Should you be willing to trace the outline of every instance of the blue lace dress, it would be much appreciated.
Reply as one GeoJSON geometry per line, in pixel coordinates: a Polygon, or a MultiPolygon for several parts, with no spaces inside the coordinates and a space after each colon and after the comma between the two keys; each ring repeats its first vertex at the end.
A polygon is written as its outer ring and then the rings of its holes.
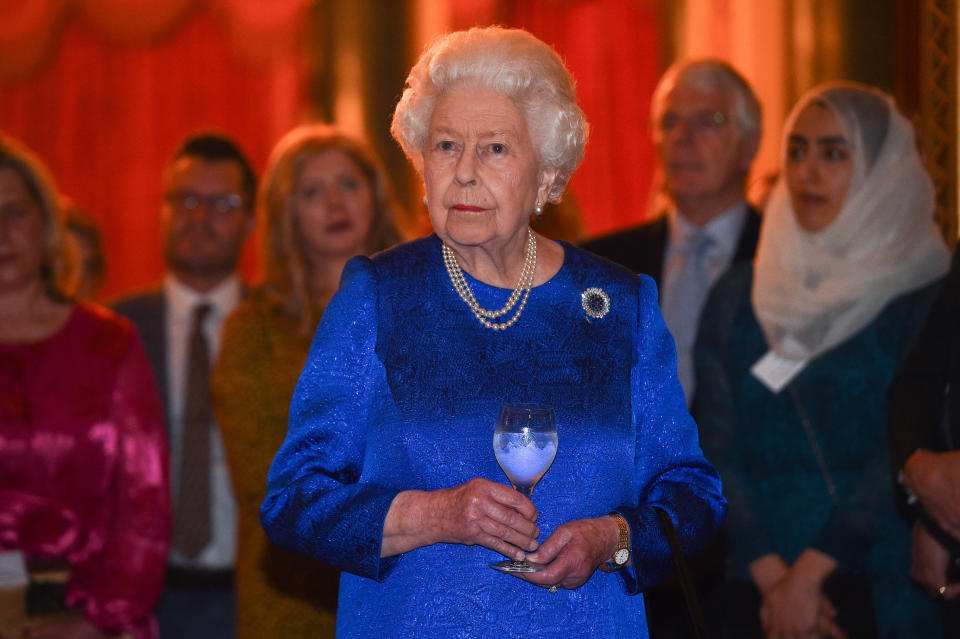
{"type": "MultiPolygon", "coordinates": [[[[698,552],[713,539],[726,508],[717,473],[701,454],[695,425],[688,414],[677,378],[674,345],[659,314],[654,283],[564,243],[564,265],[551,280],[534,289],[518,323],[499,333],[482,327],[457,295],[444,269],[439,239],[435,235],[396,248],[372,259],[356,258],[346,266],[340,288],[324,314],[293,399],[288,435],[273,464],[260,517],[274,542],[342,568],[337,637],[647,637],[642,596],[631,596],[662,578],[671,566],[670,550],[657,525],[653,506],[665,509],[676,523],[685,551],[698,552]],[[379,558],[383,522],[394,496],[407,489],[432,490],[455,486],[477,477],[508,483],[493,454],[492,436],[501,403],[542,402],[555,407],[559,440],[557,458],[534,492],[542,541],[562,522],[620,512],[629,520],[632,536],[633,567],[612,573],[596,572],[581,588],[554,593],[491,569],[488,564],[503,557],[482,547],[439,543],[389,558],[379,558]],[[581,293],[589,287],[600,287],[610,298],[610,310],[602,319],[589,319],[581,306],[581,293]]],[[[499,309],[510,293],[465,276],[482,306],[499,309]]]]}

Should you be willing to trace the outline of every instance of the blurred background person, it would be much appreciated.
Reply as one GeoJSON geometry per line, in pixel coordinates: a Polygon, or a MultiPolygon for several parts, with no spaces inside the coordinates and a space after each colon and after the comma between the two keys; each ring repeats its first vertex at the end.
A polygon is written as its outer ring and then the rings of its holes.
{"type": "Polygon", "coordinates": [[[960,314],[960,251],[955,251],[950,273],[913,348],[889,389],[889,428],[892,466],[902,500],[913,526],[911,575],[935,599],[942,601],[943,635],[945,639],[960,636],[960,490],[960,396],[956,390],[960,381],[960,336],[956,333],[960,314]]]}
{"type": "Polygon", "coordinates": [[[273,542],[343,568],[337,621],[338,637],[404,637],[647,636],[641,591],[668,571],[672,553],[657,523],[657,508],[677,522],[685,551],[695,552],[713,539],[725,509],[718,476],[703,456],[675,374],[673,345],[660,316],[653,282],[569,245],[549,240],[529,229],[530,218],[549,201],[557,201],[583,156],[588,128],[568,71],[552,49],[526,31],[492,27],[452,33],[434,42],[412,69],[394,115],[392,132],[422,176],[434,235],[346,264],[342,285],[325,311],[291,404],[289,432],[271,467],[261,518],[273,542]],[[559,436],[555,460],[536,487],[538,506],[508,485],[492,450],[494,427],[504,402],[546,404],[554,408],[559,436]],[[488,563],[527,556],[545,569],[512,577],[492,570],[488,563]]]}
{"type": "Polygon", "coordinates": [[[706,306],[697,349],[698,413],[704,450],[721,471],[730,507],[725,529],[730,548],[729,637],[934,637],[939,625],[932,602],[909,582],[909,530],[896,512],[889,478],[886,433],[886,389],[922,323],[950,258],[934,220],[933,187],[915,147],[913,129],[886,94],[862,85],[835,82],[809,91],[794,108],[784,128],[782,172],[765,211],[756,262],[735,267],[717,283],[706,306]]]}
{"type": "MultiPolygon", "coordinates": [[[[760,215],[746,200],[747,179],[762,136],[761,107],[752,87],[733,67],[719,60],[695,59],[676,62],[662,76],[652,96],[651,125],[658,156],[666,209],[650,222],[586,242],[580,246],[654,279],[658,285],[663,316],[676,342],[679,374],[689,408],[694,402],[693,347],[702,307],[711,286],[732,265],[753,260],[760,227],[760,215]]],[[[647,592],[647,612],[652,638],[663,639],[692,636],[684,599],[677,580],[673,578],[647,592]]],[[[691,566],[709,625],[722,611],[719,588],[722,581],[723,546],[721,540],[691,566]]]]}
{"type": "Polygon", "coordinates": [[[276,145],[263,178],[257,206],[265,227],[262,257],[266,275],[261,286],[230,316],[224,330],[222,350],[212,378],[214,406],[222,434],[238,502],[237,560],[237,632],[240,639],[334,637],[339,570],[271,545],[260,523],[259,508],[266,495],[266,479],[270,464],[286,435],[290,402],[320,316],[337,288],[345,262],[355,255],[376,253],[396,243],[400,237],[395,224],[397,216],[390,185],[377,157],[361,142],[325,125],[305,125],[290,132],[276,145]]]}
{"type": "Polygon", "coordinates": [[[720,60],[688,60],[675,63],[667,70],[654,91],[651,108],[651,122],[669,208],[653,221],[584,243],[581,247],[621,264],[634,272],[650,275],[658,285],[663,316],[677,344],[679,376],[690,407],[694,393],[693,346],[702,307],[710,287],[732,263],[750,261],[754,255],[760,221],[759,214],[745,200],[747,178],[761,139],[761,106],[751,87],[737,71],[720,60]]]}
{"type": "Polygon", "coordinates": [[[99,291],[106,277],[106,267],[100,229],[96,222],[84,211],[71,201],[67,200],[63,203],[65,214],[66,233],[65,238],[77,264],[70,281],[65,286],[66,293],[72,298],[77,299],[97,300],[99,291]]]}
{"type": "Polygon", "coordinates": [[[217,357],[224,320],[247,293],[237,270],[243,244],[254,227],[253,201],[256,193],[256,177],[248,159],[232,139],[217,133],[198,133],[185,139],[163,173],[164,199],[161,209],[162,242],[168,271],[160,288],[119,301],[114,308],[136,323],[165,400],[171,455],[174,515],[173,540],[164,592],[157,610],[163,639],[232,639],[235,635],[234,574],[237,514],[228,465],[209,395],[210,368],[217,357]]]}
{"type": "MultiPolygon", "coordinates": [[[[27,597],[31,638],[94,638],[122,635],[144,639],[158,636],[152,610],[161,590],[170,536],[170,518],[166,444],[158,392],[142,346],[131,323],[106,309],[83,301],[69,301],[61,287],[69,275],[65,257],[64,227],[54,185],[37,159],[13,141],[0,136],[0,509],[0,549],[21,551],[34,577],[46,579],[32,582],[27,597]]],[[[24,628],[2,628],[17,638],[24,628]]]]}

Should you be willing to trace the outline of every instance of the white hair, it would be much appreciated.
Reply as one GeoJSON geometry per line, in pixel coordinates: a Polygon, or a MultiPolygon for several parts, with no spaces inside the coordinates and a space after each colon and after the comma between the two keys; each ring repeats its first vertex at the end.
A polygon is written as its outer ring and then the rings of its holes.
{"type": "Polygon", "coordinates": [[[676,86],[683,86],[711,92],[722,91],[733,97],[735,116],[742,138],[753,137],[760,138],[762,132],[761,107],[758,99],[748,82],[732,66],[722,61],[713,59],[680,60],[669,67],[660,80],[653,94],[651,109],[651,117],[655,127],[660,123],[667,94],[676,86]]]}
{"type": "Polygon", "coordinates": [[[559,201],[571,175],[582,161],[589,126],[576,100],[575,83],[555,51],[526,31],[493,26],[450,33],[439,38],[430,45],[410,71],[404,91],[395,109],[390,131],[418,171],[422,172],[422,154],[430,121],[437,99],[447,92],[464,87],[490,91],[508,96],[524,115],[542,168],[550,167],[558,171],[547,201],[559,201]]]}

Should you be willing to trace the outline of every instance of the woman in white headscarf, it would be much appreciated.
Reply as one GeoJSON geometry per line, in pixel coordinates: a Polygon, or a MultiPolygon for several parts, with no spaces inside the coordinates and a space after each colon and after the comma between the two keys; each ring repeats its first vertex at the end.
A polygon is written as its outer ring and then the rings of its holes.
{"type": "Polygon", "coordinates": [[[897,515],[887,469],[886,389],[923,319],[950,260],[934,222],[934,189],[916,151],[912,127],[883,92],[850,83],[833,83],[813,89],[794,107],[785,127],[782,173],[766,209],[755,264],[731,270],[714,288],[703,315],[696,355],[699,416],[704,449],[721,472],[730,506],[726,526],[731,581],[728,632],[734,637],[935,637],[936,609],[909,582],[909,530],[897,515]]]}

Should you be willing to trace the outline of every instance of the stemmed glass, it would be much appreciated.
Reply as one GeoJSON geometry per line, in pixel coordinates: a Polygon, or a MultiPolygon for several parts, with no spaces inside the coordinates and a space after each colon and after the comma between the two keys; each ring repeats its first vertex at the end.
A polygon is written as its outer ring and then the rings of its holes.
{"type": "MultiPolygon", "coordinates": [[[[502,406],[493,437],[493,447],[497,461],[515,489],[530,499],[533,489],[551,465],[556,455],[558,444],[558,438],[553,409],[549,406],[533,404],[510,404],[502,406]]],[[[496,570],[511,573],[528,573],[543,570],[546,566],[525,560],[518,561],[507,560],[489,564],[496,570]]]]}

